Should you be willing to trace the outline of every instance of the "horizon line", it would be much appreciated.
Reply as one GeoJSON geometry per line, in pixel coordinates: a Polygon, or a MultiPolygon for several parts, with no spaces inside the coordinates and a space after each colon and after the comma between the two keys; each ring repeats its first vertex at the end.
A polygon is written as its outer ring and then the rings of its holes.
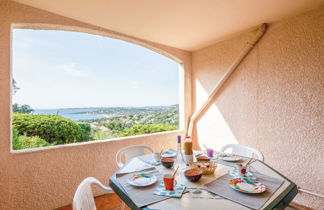
{"type": "Polygon", "coordinates": [[[179,103],[175,104],[165,105],[154,105],[138,106],[109,106],[93,107],[71,107],[55,108],[33,108],[31,109],[36,110],[53,109],[81,109],[98,108],[136,108],[153,107],[165,107],[170,106],[179,105],[179,103]]]}

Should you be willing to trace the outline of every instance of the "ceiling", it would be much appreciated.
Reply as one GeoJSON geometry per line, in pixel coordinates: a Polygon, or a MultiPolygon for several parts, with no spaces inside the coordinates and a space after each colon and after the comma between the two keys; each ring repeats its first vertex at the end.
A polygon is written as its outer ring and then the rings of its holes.
{"type": "Polygon", "coordinates": [[[91,24],[99,26],[118,32],[181,49],[193,51],[212,44],[229,36],[236,33],[256,26],[264,22],[274,22],[286,17],[290,16],[310,10],[324,3],[324,0],[15,0],[15,1],[91,24]]]}

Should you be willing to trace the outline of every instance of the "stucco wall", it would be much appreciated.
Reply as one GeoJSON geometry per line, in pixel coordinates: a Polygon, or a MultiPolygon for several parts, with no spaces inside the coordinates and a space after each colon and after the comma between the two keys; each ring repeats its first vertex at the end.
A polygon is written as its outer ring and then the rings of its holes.
{"type": "Polygon", "coordinates": [[[75,189],[78,185],[85,177],[92,176],[97,178],[107,185],[109,177],[116,171],[117,167],[115,163],[115,155],[118,150],[123,147],[135,144],[146,144],[158,151],[162,148],[176,147],[176,137],[179,132],[171,132],[167,134],[159,134],[113,141],[104,141],[95,143],[79,145],[21,154],[14,154],[10,153],[10,113],[11,101],[10,42],[10,28],[12,23],[27,23],[50,24],[62,25],[56,29],[65,29],[70,28],[73,30],[91,31],[92,33],[105,34],[149,46],[176,59],[183,61],[185,69],[184,82],[187,90],[184,96],[185,100],[185,108],[184,112],[187,117],[190,112],[190,84],[191,53],[154,43],[148,42],[130,37],[97,27],[89,25],[70,19],[17,3],[1,0],[0,3],[0,209],[53,209],[71,203],[75,189]]]}
{"type": "MultiPolygon", "coordinates": [[[[271,24],[264,37],[227,82],[215,102],[198,123],[196,133],[199,143],[213,146],[218,149],[228,143],[238,143],[247,145],[257,148],[263,152],[266,162],[281,172],[303,188],[324,194],[324,178],[323,156],[324,148],[324,7],[311,12],[276,23],[271,24]]],[[[212,90],[217,82],[241,51],[247,40],[251,38],[252,34],[247,32],[229,40],[221,42],[203,49],[193,52],[192,59],[193,104],[194,108],[200,107],[212,90]]],[[[304,194],[300,194],[295,198],[296,202],[318,209],[323,208],[324,202],[318,198],[304,194]]]]}

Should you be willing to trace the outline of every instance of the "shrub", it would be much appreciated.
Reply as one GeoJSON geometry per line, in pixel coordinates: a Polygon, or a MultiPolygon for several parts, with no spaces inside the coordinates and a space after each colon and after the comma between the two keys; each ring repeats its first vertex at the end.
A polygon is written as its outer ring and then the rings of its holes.
{"type": "Polygon", "coordinates": [[[12,133],[12,139],[13,149],[18,149],[20,148],[19,135],[19,131],[18,133],[17,129],[13,128],[12,133]]]}
{"type": "Polygon", "coordinates": [[[178,127],[164,124],[138,124],[140,125],[135,125],[128,129],[120,135],[121,137],[137,135],[154,133],[159,132],[174,130],[178,129],[178,127]]]}
{"type": "Polygon", "coordinates": [[[24,149],[33,148],[42,147],[51,146],[51,144],[37,136],[28,137],[26,136],[15,136],[17,137],[13,138],[13,149],[15,150],[24,149]]]}
{"type": "Polygon", "coordinates": [[[81,140],[84,141],[91,140],[91,125],[88,123],[83,122],[79,122],[77,123],[82,130],[81,140]]]}
{"type": "Polygon", "coordinates": [[[38,136],[45,140],[49,143],[58,144],[71,143],[75,142],[82,141],[83,132],[80,126],[72,120],[64,118],[60,116],[54,115],[35,115],[15,113],[13,115],[13,121],[12,123],[14,128],[17,129],[19,135],[32,136],[38,136]]]}
{"type": "Polygon", "coordinates": [[[125,127],[120,121],[117,121],[115,120],[107,123],[103,123],[103,127],[104,126],[108,128],[113,131],[117,131],[119,132],[124,131],[125,127]]]}
{"type": "Polygon", "coordinates": [[[92,136],[94,140],[102,140],[112,138],[112,136],[108,134],[104,131],[99,129],[93,129],[92,132],[92,136]]]}

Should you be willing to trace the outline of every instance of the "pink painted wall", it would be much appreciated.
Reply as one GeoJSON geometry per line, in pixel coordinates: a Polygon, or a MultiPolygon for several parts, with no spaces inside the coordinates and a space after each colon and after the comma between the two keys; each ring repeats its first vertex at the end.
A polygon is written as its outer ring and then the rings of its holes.
{"type": "MultiPolygon", "coordinates": [[[[324,169],[323,164],[324,142],[324,7],[280,22],[271,24],[264,37],[227,82],[216,101],[198,123],[196,133],[199,142],[219,148],[229,142],[243,144],[257,148],[263,152],[266,162],[281,172],[303,188],[324,194],[324,169]]],[[[233,38],[194,52],[192,58],[193,107],[200,107],[211,92],[217,82],[241,51],[245,44],[253,35],[248,32],[233,38]]],[[[294,201],[318,209],[323,208],[324,201],[318,198],[304,194],[299,194],[294,201]]]]}
{"type": "MultiPolygon", "coordinates": [[[[10,37],[10,28],[12,23],[56,24],[58,29],[66,29],[86,31],[94,33],[103,34],[127,40],[144,45],[179,60],[183,61],[185,69],[184,78],[185,89],[190,90],[191,53],[173,48],[145,41],[127,36],[60,16],[20,4],[4,0],[0,0],[0,101],[0,209],[30,209],[34,210],[41,209],[51,209],[66,205],[72,202],[72,199],[77,186],[85,177],[92,176],[97,178],[107,185],[108,179],[117,169],[115,162],[115,154],[120,148],[131,145],[140,144],[146,144],[158,151],[162,148],[176,147],[176,137],[180,132],[170,132],[166,134],[156,134],[139,137],[129,138],[122,140],[93,142],[89,144],[83,144],[26,153],[16,154],[10,153],[10,112],[11,102],[10,37]]],[[[187,91],[184,96],[184,113],[187,117],[191,111],[190,106],[190,91],[187,91]]]]}

